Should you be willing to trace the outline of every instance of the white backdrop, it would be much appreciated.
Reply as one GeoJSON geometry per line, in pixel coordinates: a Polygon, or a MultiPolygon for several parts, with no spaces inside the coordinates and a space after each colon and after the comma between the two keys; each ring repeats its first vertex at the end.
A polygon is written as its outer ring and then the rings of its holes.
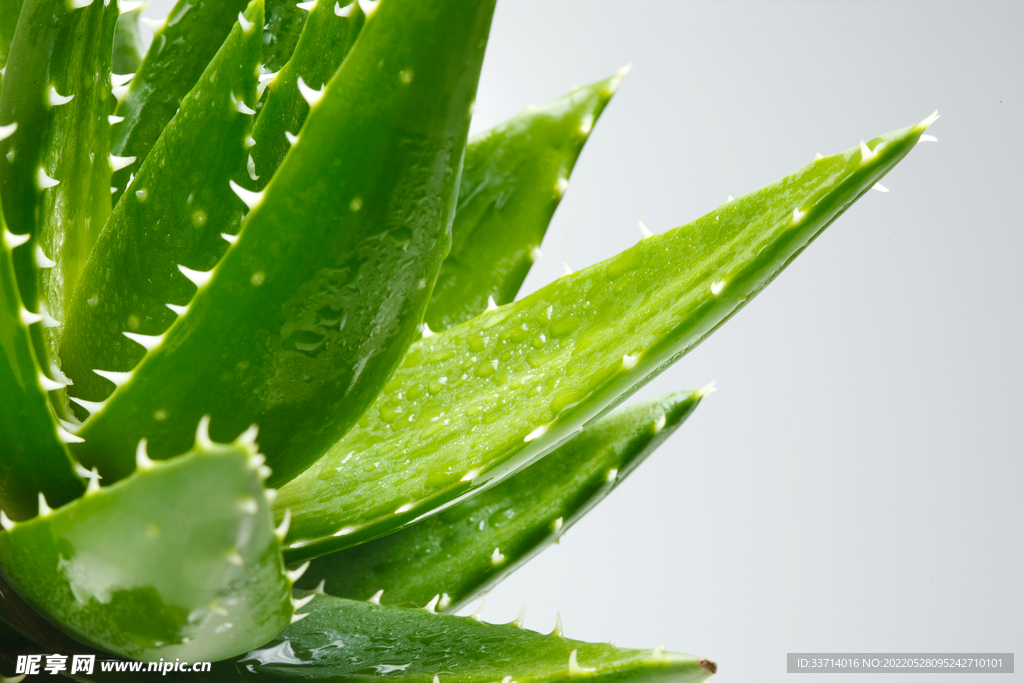
{"type": "MultiPolygon", "coordinates": [[[[526,627],[548,632],[559,609],[569,637],[689,652],[718,661],[720,682],[784,680],[787,651],[1024,651],[1022,399],[1024,368],[1021,352],[1024,236],[1021,216],[1024,4],[1017,2],[688,2],[665,0],[500,0],[484,70],[473,130],[482,130],[533,104],[635,64],[584,150],[524,294],[561,275],[562,260],[579,269],[634,244],[639,217],[655,232],[672,228],[798,168],[815,156],[839,151],[880,133],[917,122],[937,107],[944,116],[931,130],[941,141],[919,146],[884,182],[891,193],[870,193],[833,226],[770,287],[710,340],[645,389],[643,396],[717,381],[718,387],[675,437],[564,539],[491,593],[484,620],[509,622],[527,602],[526,627]]],[[[154,0],[147,13],[158,17],[171,3],[154,0]]],[[[1020,680],[1019,674],[986,676],[985,681],[1020,680]]],[[[914,680],[964,680],[932,675],[914,680]]]]}

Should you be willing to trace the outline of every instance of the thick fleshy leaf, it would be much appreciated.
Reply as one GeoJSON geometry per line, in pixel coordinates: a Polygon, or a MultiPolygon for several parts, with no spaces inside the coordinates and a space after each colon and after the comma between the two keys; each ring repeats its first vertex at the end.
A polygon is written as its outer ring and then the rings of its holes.
{"type": "Polygon", "coordinates": [[[0,104],[0,130],[12,125],[18,126],[0,144],[0,193],[8,226],[16,235],[31,235],[28,246],[15,253],[15,267],[21,296],[28,310],[52,316],[36,338],[36,351],[51,378],[62,381],[56,352],[59,339],[59,324],[71,299],[72,289],[110,210],[109,109],[112,40],[118,14],[117,5],[98,2],[76,8],[65,0],[26,0],[13,42],[0,104]]]}
{"type": "Polygon", "coordinates": [[[424,606],[437,596],[437,610],[454,611],[488,590],[558,538],[604,497],[683,423],[704,396],[704,391],[688,391],[671,394],[616,411],[551,453],[492,488],[426,520],[379,539],[315,559],[296,586],[313,589],[322,579],[329,595],[364,600],[383,589],[378,599],[383,605],[424,606]]]}
{"type": "Polygon", "coordinates": [[[632,681],[685,683],[703,681],[717,669],[713,662],[658,649],[650,650],[621,649],[609,644],[593,644],[564,638],[560,633],[540,634],[514,624],[488,624],[473,618],[437,614],[421,609],[405,609],[352,601],[319,594],[302,610],[310,615],[293,625],[271,643],[240,658],[237,665],[245,680],[368,680],[386,674],[387,680],[402,683],[490,683],[503,680],[555,683],[571,677],[597,681],[632,681]]]}
{"type": "Polygon", "coordinates": [[[139,21],[144,5],[139,6],[121,14],[115,28],[112,61],[112,73],[125,75],[137,73],[140,67],[145,54],[145,48],[139,30],[139,21]]]}
{"type": "MultiPolygon", "coordinates": [[[[65,441],[74,438],[57,422],[46,391],[61,388],[43,375],[35,354],[28,326],[41,324],[42,320],[25,310],[18,293],[10,245],[18,241],[7,229],[0,212],[0,508],[13,520],[22,520],[36,515],[39,492],[54,504],[64,504],[80,495],[85,488],[75,472],[65,441]]],[[[27,242],[16,249],[28,249],[27,242]]]]}
{"type": "MultiPolygon", "coordinates": [[[[149,345],[165,332],[178,317],[166,304],[187,305],[196,288],[178,265],[197,271],[209,271],[229,248],[221,233],[238,233],[243,208],[228,183],[246,176],[244,141],[251,130],[262,39],[263,1],[254,0],[244,15],[249,30],[237,25],[162,135],[104,229],[85,270],[64,326],[61,354],[65,373],[75,382],[68,393],[94,414],[115,387],[111,380],[92,371],[129,372],[142,359],[149,345]]],[[[82,457],[90,464],[103,457],[103,443],[83,445],[82,457]]]]}
{"type": "MultiPolygon", "coordinates": [[[[235,25],[238,15],[246,10],[249,0],[179,0],[167,17],[163,26],[154,32],[153,40],[137,73],[114,112],[122,121],[114,125],[112,133],[112,151],[120,157],[135,157],[138,165],[148,155],[164,128],[173,118],[186,94],[192,90],[235,25]]],[[[119,170],[114,174],[115,202],[124,191],[130,177],[140,166],[134,165],[119,170]]]]}
{"type": "Polygon", "coordinates": [[[142,471],[110,487],[88,491],[85,497],[0,533],[0,564],[6,577],[19,594],[78,641],[121,655],[142,660],[170,659],[215,660],[240,654],[280,632],[292,617],[291,582],[283,567],[260,472],[260,461],[249,444],[223,445],[204,443],[186,455],[166,463],[141,462],[142,471]]]}
{"type": "Polygon", "coordinates": [[[489,296],[499,305],[512,302],[533,263],[538,246],[567,187],[571,171],[596,122],[624,76],[625,69],[609,79],[583,87],[540,107],[532,107],[506,122],[471,139],[467,148],[456,215],[452,229],[452,248],[442,266],[425,319],[432,330],[439,331],[474,318],[487,307],[489,296]]]}
{"type": "Polygon", "coordinates": [[[252,188],[258,190],[265,187],[290,149],[310,110],[310,106],[305,98],[309,93],[308,88],[319,90],[331,79],[354,43],[366,19],[356,2],[349,5],[341,16],[337,13],[333,4],[324,0],[312,8],[290,59],[267,84],[268,95],[251,134],[256,143],[252,150],[252,188]]]}
{"type": "MultiPolygon", "coordinates": [[[[13,38],[17,23],[24,0],[0,0],[0,72],[4,69],[7,61],[10,48],[13,38]]],[[[0,75],[0,94],[2,91],[3,75],[0,75]]]]}
{"type": "Polygon", "coordinates": [[[271,486],[288,480],[315,460],[350,427],[378,393],[416,334],[441,261],[447,251],[459,169],[494,0],[480,0],[452,5],[441,0],[425,0],[412,3],[382,3],[367,21],[357,45],[311,111],[298,141],[263,194],[238,193],[251,208],[236,242],[213,271],[194,279],[201,286],[185,312],[81,430],[81,458],[113,480],[130,471],[135,442],[148,437],[154,457],[167,458],[183,450],[201,416],[212,415],[211,432],[225,442],[257,422],[261,446],[273,471],[271,486]]]}
{"type": "Polygon", "coordinates": [[[702,341],[764,287],[824,229],[908,153],[931,120],[873,139],[868,145],[812,162],[790,176],[728,203],[688,225],[646,239],[614,258],[564,277],[528,297],[414,344],[371,408],[327,456],[282,489],[274,508],[279,516],[288,507],[294,513],[285,557],[290,561],[315,556],[382,536],[496,482],[570,438],[702,341]]]}

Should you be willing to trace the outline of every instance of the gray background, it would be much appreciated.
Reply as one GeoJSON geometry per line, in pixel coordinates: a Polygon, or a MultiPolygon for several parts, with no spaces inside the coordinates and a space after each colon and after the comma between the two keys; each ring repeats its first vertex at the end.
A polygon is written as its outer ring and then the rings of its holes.
{"type": "MultiPolygon", "coordinates": [[[[929,130],[941,141],[920,146],[883,181],[891,193],[869,193],[735,319],[643,391],[644,396],[716,380],[718,387],[678,434],[567,536],[487,596],[485,621],[510,621],[527,602],[526,627],[547,632],[560,609],[568,637],[690,652],[719,662],[717,681],[837,680],[834,676],[786,675],[786,652],[1024,651],[1022,400],[1024,369],[1022,358],[1022,135],[1024,2],[694,2],[643,0],[500,0],[483,75],[474,130],[484,130],[523,108],[635,64],[583,152],[524,294],[560,276],[564,258],[576,269],[606,258],[636,242],[638,217],[656,232],[680,225],[813,159],[922,119],[937,107],[944,117],[929,130]]],[[[986,676],[985,681],[1021,679],[1021,673],[986,676]]],[[[156,17],[170,5],[155,1],[147,13],[156,17]]],[[[967,680],[919,674],[914,680],[967,680]]]]}

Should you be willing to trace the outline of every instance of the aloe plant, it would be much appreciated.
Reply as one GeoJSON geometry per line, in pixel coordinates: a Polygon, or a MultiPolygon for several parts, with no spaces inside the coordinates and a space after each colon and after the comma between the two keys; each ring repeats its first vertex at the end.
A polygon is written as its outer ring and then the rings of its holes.
{"type": "Polygon", "coordinates": [[[811,163],[666,234],[644,233],[633,248],[515,300],[580,152],[625,73],[573,91],[473,138],[468,131],[495,0],[383,0],[379,2],[180,0],[143,54],[137,31],[139,4],[113,0],[0,0],[0,505],[0,565],[5,583],[1,638],[10,651],[50,647],[144,660],[217,660],[209,678],[367,677],[369,670],[407,681],[547,681],[584,675],[620,680],[703,680],[716,670],[711,661],[654,648],[640,651],[567,640],[558,625],[550,635],[450,615],[555,540],[681,425],[709,390],[682,391],[615,410],[618,405],[725,322],[914,147],[936,116],[811,163]]]}

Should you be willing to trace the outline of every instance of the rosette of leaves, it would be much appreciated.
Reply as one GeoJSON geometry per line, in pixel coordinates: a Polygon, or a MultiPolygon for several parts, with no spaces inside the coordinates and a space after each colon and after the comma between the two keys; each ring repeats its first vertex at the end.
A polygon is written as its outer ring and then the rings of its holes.
{"type": "Polygon", "coordinates": [[[0,204],[0,523],[6,653],[49,647],[140,660],[218,660],[210,678],[394,678],[408,681],[702,680],[716,670],[712,662],[662,649],[632,650],[539,633],[452,615],[555,539],[617,484],[688,417],[708,390],[681,391],[614,410],[632,393],[711,334],[912,149],[935,117],[819,159],[680,228],[654,236],[644,228],[635,247],[515,300],[583,145],[625,74],[621,72],[471,138],[468,130],[495,0],[382,0],[378,2],[180,0],[141,53],[137,4],[114,0],[0,0],[0,204]]]}

